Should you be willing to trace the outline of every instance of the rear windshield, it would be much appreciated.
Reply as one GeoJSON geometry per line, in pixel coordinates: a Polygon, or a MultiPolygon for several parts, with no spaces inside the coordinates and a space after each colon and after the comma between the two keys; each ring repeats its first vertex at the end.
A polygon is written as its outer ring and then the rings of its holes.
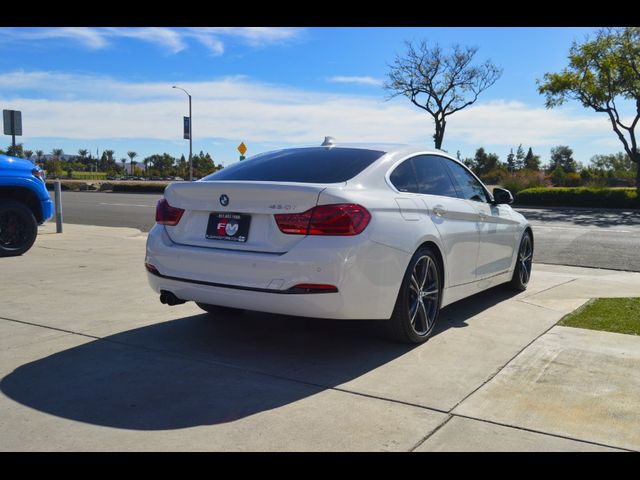
{"type": "Polygon", "coordinates": [[[313,183],[340,183],[351,179],[382,156],[386,152],[353,148],[337,148],[315,147],[313,148],[303,148],[289,149],[265,153],[244,161],[238,162],[203,178],[203,180],[237,180],[260,181],[313,183]]]}

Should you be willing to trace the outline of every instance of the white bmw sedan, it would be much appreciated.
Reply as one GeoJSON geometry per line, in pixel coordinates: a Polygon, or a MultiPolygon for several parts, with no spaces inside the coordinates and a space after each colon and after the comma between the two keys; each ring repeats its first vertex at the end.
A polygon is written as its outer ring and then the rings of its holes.
{"type": "Polygon", "coordinates": [[[468,168],[442,151],[414,147],[340,146],[330,143],[326,146],[286,149],[261,154],[235,164],[195,182],[169,184],[157,206],[156,223],[148,235],[145,263],[151,287],[160,294],[161,302],[171,305],[193,301],[212,315],[224,308],[244,309],[299,316],[336,319],[377,319],[387,321],[390,333],[402,342],[423,343],[432,334],[441,307],[504,282],[518,290],[526,289],[531,273],[533,249],[533,231],[524,217],[510,208],[513,199],[509,191],[497,188],[491,193],[468,168]]]}

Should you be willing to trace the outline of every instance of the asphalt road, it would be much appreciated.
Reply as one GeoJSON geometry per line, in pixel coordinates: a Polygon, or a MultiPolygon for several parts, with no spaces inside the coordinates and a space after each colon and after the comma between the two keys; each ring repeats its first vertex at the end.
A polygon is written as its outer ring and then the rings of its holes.
{"type": "MultiPolygon", "coordinates": [[[[535,247],[534,262],[544,263],[604,268],[634,271],[640,271],[640,212],[591,209],[549,209],[518,208],[529,220],[534,227],[535,247]]],[[[110,226],[135,227],[147,232],[154,224],[155,205],[161,194],[130,194],[83,192],[63,192],[63,213],[64,221],[69,223],[110,226]]]]}

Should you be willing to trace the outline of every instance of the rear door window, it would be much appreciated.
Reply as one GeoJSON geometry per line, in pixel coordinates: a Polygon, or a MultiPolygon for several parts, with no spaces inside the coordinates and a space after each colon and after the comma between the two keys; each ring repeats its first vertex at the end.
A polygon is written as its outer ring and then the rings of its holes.
{"type": "Polygon", "coordinates": [[[416,171],[419,192],[424,194],[444,196],[457,198],[457,193],[451,178],[441,158],[434,155],[421,155],[413,159],[413,164],[416,171]]]}
{"type": "Polygon", "coordinates": [[[418,186],[415,171],[413,165],[413,159],[408,159],[396,167],[391,174],[389,178],[390,181],[397,190],[401,192],[405,192],[418,193],[418,186]]]}

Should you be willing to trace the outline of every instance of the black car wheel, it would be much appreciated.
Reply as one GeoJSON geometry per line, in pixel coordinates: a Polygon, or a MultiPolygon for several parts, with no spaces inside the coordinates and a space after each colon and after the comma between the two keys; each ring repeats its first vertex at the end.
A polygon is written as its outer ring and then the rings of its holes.
{"type": "Polygon", "coordinates": [[[442,287],[441,274],[438,258],[430,247],[422,247],[414,254],[407,268],[391,319],[388,321],[391,336],[397,340],[407,343],[423,343],[430,337],[433,332],[440,309],[442,287]]]}
{"type": "Polygon", "coordinates": [[[516,261],[516,264],[511,282],[508,285],[513,289],[519,291],[524,291],[527,287],[531,276],[532,268],[533,246],[531,235],[528,231],[525,231],[520,244],[516,261]]]}
{"type": "Polygon", "coordinates": [[[37,222],[31,210],[22,203],[12,200],[0,200],[0,257],[16,256],[21,255],[30,249],[34,243],[37,235],[37,222]]]}

